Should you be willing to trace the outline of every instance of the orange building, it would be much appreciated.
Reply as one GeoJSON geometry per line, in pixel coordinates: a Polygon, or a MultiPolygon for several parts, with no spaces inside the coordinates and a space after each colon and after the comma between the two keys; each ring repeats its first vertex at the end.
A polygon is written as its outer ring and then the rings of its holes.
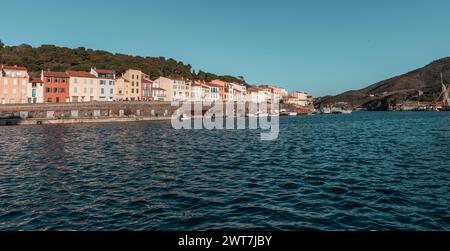
{"type": "Polygon", "coordinates": [[[228,94],[229,94],[227,90],[228,84],[227,82],[220,80],[215,80],[210,83],[214,84],[217,88],[218,86],[219,95],[219,99],[223,101],[226,100],[228,100],[228,94]]]}
{"type": "Polygon", "coordinates": [[[51,103],[64,103],[69,102],[70,97],[69,94],[69,76],[64,72],[56,72],[46,71],[48,72],[41,71],[41,78],[44,84],[44,102],[51,103]]]}

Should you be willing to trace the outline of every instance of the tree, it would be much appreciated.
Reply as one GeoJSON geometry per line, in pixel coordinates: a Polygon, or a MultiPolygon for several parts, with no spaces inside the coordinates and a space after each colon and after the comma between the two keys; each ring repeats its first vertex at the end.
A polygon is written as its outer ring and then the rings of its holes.
{"type": "Polygon", "coordinates": [[[3,43],[1,39],[0,40],[0,49],[2,49],[3,48],[5,44],[3,43]]]}

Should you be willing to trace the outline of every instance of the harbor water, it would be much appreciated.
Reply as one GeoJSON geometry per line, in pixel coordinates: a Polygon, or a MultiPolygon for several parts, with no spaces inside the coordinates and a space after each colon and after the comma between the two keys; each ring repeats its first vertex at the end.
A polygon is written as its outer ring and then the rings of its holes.
{"type": "Polygon", "coordinates": [[[276,141],[260,141],[260,130],[173,130],[169,121],[107,124],[82,124],[0,127],[0,230],[450,230],[450,113],[418,113],[359,112],[349,115],[328,115],[280,118],[280,135],[276,141]]]}

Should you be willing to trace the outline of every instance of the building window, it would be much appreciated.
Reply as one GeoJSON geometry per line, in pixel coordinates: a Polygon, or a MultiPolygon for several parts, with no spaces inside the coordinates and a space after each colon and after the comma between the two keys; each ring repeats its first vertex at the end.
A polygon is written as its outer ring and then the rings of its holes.
{"type": "Polygon", "coordinates": [[[49,79],[48,77],[47,82],[50,83],[51,81],[50,77],[49,79]]]}
{"type": "Polygon", "coordinates": [[[113,91],[115,90],[111,89],[110,90],[110,94],[113,95],[113,91]]]}
{"type": "Polygon", "coordinates": [[[114,82],[113,81],[109,81],[109,85],[112,86],[114,85],[114,82]]]}
{"type": "Polygon", "coordinates": [[[32,87],[35,88],[37,87],[37,84],[36,83],[32,83],[32,87]]]}
{"type": "Polygon", "coordinates": [[[83,88],[83,93],[86,94],[87,92],[87,88],[83,88]]]}
{"type": "Polygon", "coordinates": [[[93,88],[90,88],[90,93],[92,96],[93,92],[93,88]]]}
{"type": "Polygon", "coordinates": [[[58,88],[54,88],[53,91],[53,93],[58,93],[58,88]]]}
{"type": "Polygon", "coordinates": [[[65,93],[65,88],[61,88],[61,93],[65,93]]]}
{"type": "Polygon", "coordinates": [[[58,79],[55,78],[54,81],[56,83],[58,83],[58,79]]]}
{"type": "Polygon", "coordinates": [[[62,83],[65,83],[67,81],[64,79],[62,79],[62,83]]]}
{"type": "Polygon", "coordinates": [[[104,94],[104,88],[101,88],[101,94],[104,94]]]}
{"type": "Polygon", "coordinates": [[[74,94],[77,94],[77,87],[74,87],[74,94]]]}
{"type": "Polygon", "coordinates": [[[47,93],[51,93],[51,88],[47,88],[47,93]]]}
{"type": "Polygon", "coordinates": [[[77,84],[78,83],[78,79],[76,78],[74,78],[74,83],[77,84]]]}
{"type": "Polygon", "coordinates": [[[52,98],[48,98],[47,102],[51,103],[52,102],[52,98]]]}

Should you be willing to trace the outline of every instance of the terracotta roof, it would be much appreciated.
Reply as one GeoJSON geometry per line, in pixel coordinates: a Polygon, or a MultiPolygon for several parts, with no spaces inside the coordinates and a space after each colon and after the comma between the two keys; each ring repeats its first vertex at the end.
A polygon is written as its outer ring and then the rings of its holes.
{"type": "Polygon", "coordinates": [[[211,83],[206,83],[207,86],[212,87],[219,87],[223,88],[224,86],[220,84],[213,83],[209,82],[211,83]]]}
{"type": "Polygon", "coordinates": [[[27,71],[27,68],[25,67],[15,66],[17,65],[13,66],[3,66],[3,64],[1,68],[5,70],[10,70],[23,71],[27,71]]]}
{"type": "Polygon", "coordinates": [[[71,77],[88,78],[96,78],[96,76],[87,72],[79,71],[66,71],[66,74],[71,77]]]}
{"type": "Polygon", "coordinates": [[[69,78],[69,76],[64,72],[56,72],[46,71],[48,72],[43,72],[43,76],[46,77],[63,78],[69,78]]]}
{"type": "Polygon", "coordinates": [[[41,78],[35,77],[30,77],[29,82],[32,83],[43,83],[43,80],[42,82],[41,78]]]}
{"type": "Polygon", "coordinates": [[[96,69],[95,71],[100,74],[115,74],[115,71],[113,70],[100,69],[96,69]]]}

